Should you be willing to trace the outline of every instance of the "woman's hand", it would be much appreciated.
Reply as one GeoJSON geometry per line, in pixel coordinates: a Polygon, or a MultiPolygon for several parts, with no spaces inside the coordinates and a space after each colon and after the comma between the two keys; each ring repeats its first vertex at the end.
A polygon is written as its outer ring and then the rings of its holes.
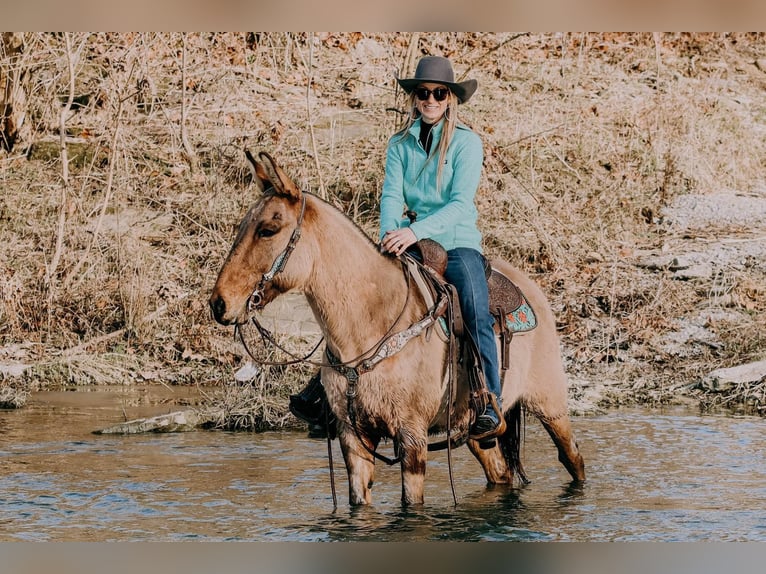
{"type": "Polygon", "coordinates": [[[407,248],[415,243],[418,240],[410,228],[402,228],[386,232],[381,243],[381,251],[391,253],[397,256],[401,255],[407,248]]]}

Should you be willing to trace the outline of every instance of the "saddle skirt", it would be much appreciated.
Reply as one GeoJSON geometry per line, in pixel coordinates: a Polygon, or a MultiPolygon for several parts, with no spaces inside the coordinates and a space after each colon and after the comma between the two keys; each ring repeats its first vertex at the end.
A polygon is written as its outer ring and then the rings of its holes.
{"type": "MultiPolygon", "coordinates": [[[[448,370],[454,374],[459,361],[467,368],[469,397],[473,412],[482,412],[490,401],[495,400],[488,391],[480,365],[479,350],[471,337],[464,333],[461,310],[455,287],[446,282],[443,275],[447,265],[447,255],[442,246],[431,240],[419,240],[415,249],[410,248],[401,259],[408,277],[416,284],[427,306],[428,311],[425,318],[418,323],[424,326],[415,330],[416,325],[407,330],[414,336],[424,332],[427,338],[435,331],[449,346],[460,340],[460,353],[452,353],[452,368],[448,370]]],[[[510,362],[510,344],[514,334],[523,333],[533,330],[537,324],[537,317],[523,292],[510,278],[488,264],[485,270],[488,282],[490,311],[494,319],[494,329],[499,342],[499,354],[501,374],[501,385],[510,362]]],[[[429,445],[429,450],[440,450],[452,444],[459,445],[468,438],[468,427],[455,439],[449,436],[443,441],[429,445]]],[[[449,412],[449,407],[452,403],[447,392],[440,410],[449,412]]]]}

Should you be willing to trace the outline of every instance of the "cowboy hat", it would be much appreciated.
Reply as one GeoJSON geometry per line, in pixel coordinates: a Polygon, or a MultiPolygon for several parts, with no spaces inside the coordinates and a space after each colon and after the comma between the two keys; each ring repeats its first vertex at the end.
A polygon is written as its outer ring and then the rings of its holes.
{"type": "Polygon", "coordinates": [[[399,84],[408,95],[419,85],[425,82],[437,83],[447,86],[457,97],[460,103],[466,103],[478,87],[477,80],[468,80],[455,83],[453,68],[449,59],[439,56],[424,56],[418,63],[414,77],[404,79],[396,78],[399,84]]]}

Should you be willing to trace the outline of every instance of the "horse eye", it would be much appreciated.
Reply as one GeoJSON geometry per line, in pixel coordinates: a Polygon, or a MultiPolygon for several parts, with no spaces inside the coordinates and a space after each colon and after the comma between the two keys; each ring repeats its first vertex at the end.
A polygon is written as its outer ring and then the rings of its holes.
{"type": "Polygon", "coordinates": [[[266,228],[259,228],[257,232],[257,236],[261,238],[267,238],[272,236],[278,233],[274,230],[266,228]]]}

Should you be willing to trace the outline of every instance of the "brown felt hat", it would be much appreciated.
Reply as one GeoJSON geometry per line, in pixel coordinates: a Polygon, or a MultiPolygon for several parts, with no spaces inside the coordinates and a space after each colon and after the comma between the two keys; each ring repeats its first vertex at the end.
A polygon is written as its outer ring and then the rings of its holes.
{"type": "Polygon", "coordinates": [[[409,94],[419,85],[426,82],[437,83],[447,86],[457,97],[460,103],[466,103],[476,90],[478,85],[475,79],[455,83],[453,68],[449,59],[439,56],[424,56],[418,63],[414,77],[405,79],[396,78],[398,82],[405,92],[409,94]]]}

